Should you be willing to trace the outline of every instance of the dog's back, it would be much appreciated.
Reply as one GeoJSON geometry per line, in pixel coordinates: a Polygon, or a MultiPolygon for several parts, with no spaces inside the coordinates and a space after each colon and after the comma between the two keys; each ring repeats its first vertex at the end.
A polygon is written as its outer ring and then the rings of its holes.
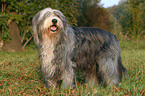
{"type": "Polygon", "coordinates": [[[98,28],[78,27],[73,27],[76,40],[75,46],[74,53],[75,54],[72,60],[75,62],[76,62],[77,66],[78,67],[82,70],[88,73],[85,73],[86,76],[86,74],[90,75],[89,78],[92,78],[90,74],[94,75],[95,76],[98,74],[99,81],[101,81],[103,79],[104,82],[106,79],[106,84],[108,80],[109,82],[108,78],[113,78],[112,76],[114,76],[113,82],[116,86],[117,85],[121,78],[123,73],[127,74],[127,72],[125,68],[123,66],[121,61],[120,50],[120,46],[118,41],[115,36],[111,33],[98,28]],[[94,69],[95,66],[95,71],[94,69]],[[96,71],[97,73],[95,73],[96,71]]]}

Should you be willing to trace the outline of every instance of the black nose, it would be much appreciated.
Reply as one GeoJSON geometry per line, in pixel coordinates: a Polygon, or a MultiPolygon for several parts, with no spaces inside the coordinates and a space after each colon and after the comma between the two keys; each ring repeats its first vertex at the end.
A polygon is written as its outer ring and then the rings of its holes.
{"type": "Polygon", "coordinates": [[[57,23],[57,19],[53,19],[52,21],[54,24],[57,23]]]}

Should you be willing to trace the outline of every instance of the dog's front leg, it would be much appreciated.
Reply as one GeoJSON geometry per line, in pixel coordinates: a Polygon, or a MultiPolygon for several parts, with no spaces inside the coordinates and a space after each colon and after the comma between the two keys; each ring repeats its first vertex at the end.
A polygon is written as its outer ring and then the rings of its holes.
{"type": "Polygon", "coordinates": [[[74,76],[75,78],[74,69],[71,67],[73,66],[68,66],[63,70],[62,79],[63,79],[62,86],[63,88],[68,89],[66,88],[73,89],[74,87],[74,76]]]}

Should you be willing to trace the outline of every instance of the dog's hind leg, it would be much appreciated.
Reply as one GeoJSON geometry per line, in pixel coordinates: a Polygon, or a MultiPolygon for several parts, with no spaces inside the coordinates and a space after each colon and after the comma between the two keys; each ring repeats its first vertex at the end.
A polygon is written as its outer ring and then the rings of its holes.
{"type": "Polygon", "coordinates": [[[85,79],[87,83],[91,86],[92,86],[96,85],[94,86],[98,85],[98,79],[97,72],[95,71],[99,70],[95,67],[97,66],[96,65],[92,66],[93,67],[89,70],[88,70],[83,74],[87,77],[85,79]]]}
{"type": "Polygon", "coordinates": [[[105,86],[106,85],[110,84],[109,85],[115,84],[113,85],[118,85],[120,79],[118,65],[118,60],[117,56],[113,58],[106,56],[108,57],[105,56],[100,59],[98,65],[99,63],[99,73],[98,73],[103,81],[104,84],[105,82],[105,86]]]}

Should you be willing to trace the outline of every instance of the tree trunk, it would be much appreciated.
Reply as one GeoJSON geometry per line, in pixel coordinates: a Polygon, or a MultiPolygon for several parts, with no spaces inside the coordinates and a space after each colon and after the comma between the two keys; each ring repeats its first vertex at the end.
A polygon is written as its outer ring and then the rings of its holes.
{"type": "Polygon", "coordinates": [[[23,50],[22,49],[22,47],[20,34],[19,29],[15,21],[14,21],[9,24],[9,28],[11,39],[9,43],[4,43],[4,45],[2,49],[5,51],[14,52],[23,50]]]}

